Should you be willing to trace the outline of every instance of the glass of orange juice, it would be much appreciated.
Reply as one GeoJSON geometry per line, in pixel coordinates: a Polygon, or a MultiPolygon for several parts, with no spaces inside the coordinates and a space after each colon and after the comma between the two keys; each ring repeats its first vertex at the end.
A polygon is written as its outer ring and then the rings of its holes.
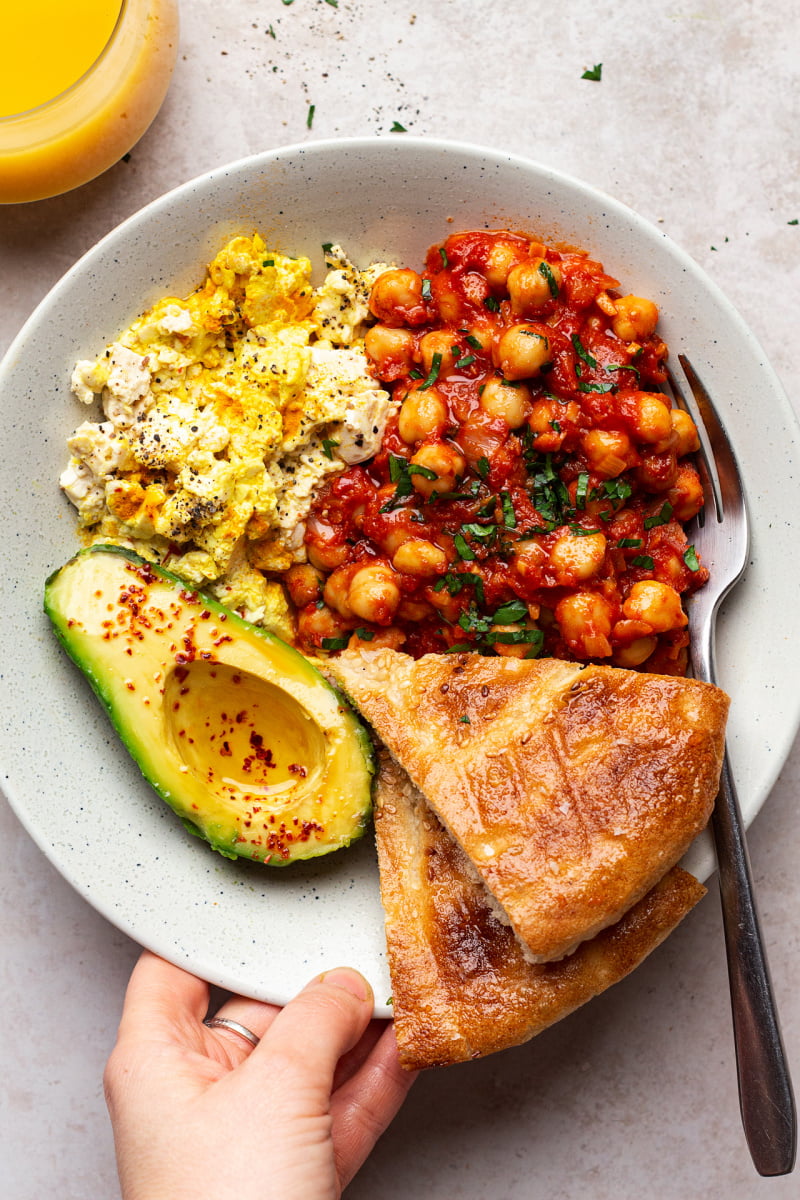
{"type": "Polygon", "coordinates": [[[166,94],[177,54],[178,34],[178,0],[28,0],[4,6],[0,44],[0,203],[24,202],[57,195],[96,177],[126,154],[152,122],[166,94]]]}

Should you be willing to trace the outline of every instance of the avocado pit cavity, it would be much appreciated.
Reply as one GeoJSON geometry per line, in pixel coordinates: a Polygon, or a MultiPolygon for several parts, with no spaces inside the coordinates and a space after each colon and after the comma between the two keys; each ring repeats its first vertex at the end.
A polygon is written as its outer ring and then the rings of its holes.
{"type": "Polygon", "coordinates": [[[270,682],[226,664],[198,660],[172,668],[164,684],[164,717],[168,732],[181,759],[193,776],[222,800],[244,808],[270,796],[272,809],[279,799],[291,804],[297,793],[317,787],[324,767],[326,742],[317,724],[293,697],[270,682]]]}

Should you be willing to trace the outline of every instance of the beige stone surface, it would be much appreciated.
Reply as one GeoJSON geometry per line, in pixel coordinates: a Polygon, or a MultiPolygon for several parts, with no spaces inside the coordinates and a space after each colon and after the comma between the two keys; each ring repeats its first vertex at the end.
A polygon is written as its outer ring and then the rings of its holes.
{"type": "MultiPolygon", "coordinates": [[[[455,138],[523,154],[591,182],[632,206],[686,248],[728,295],[761,341],[795,405],[800,243],[800,119],[797,8],[791,0],[678,0],[672,5],[542,0],[339,0],[338,6],[319,0],[184,0],[181,55],[166,106],[128,160],[77,192],[50,201],[0,209],[0,349],[4,349],[42,296],[91,244],[142,204],[194,175],[240,156],[290,142],[369,134],[391,137],[395,120],[414,134],[455,138]],[[581,80],[583,70],[602,62],[600,82],[581,80]]],[[[713,889],[708,899],[634,976],[529,1045],[482,1062],[427,1075],[416,1084],[406,1107],[346,1195],[354,1200],[530,1200],[641,1200],[786,1198],[798,1195],[797,1179],[760,1180],[753,1171],[740,1127],[719,906],[713,889]]],[[[0,1193],[12,1200],[112,1200],[119,1195],[100,1080],[136,947],[82,901],[53,870],[4,804],[0,809],[2,937],[0,1193]]],[[[800,1072],[800,986],[797,804],[800,752],[797,745],[749,837],[754,874],[789,1058],[800,1072]]],[[[753,629],[752,653],[768,630],[753,629]]]]}

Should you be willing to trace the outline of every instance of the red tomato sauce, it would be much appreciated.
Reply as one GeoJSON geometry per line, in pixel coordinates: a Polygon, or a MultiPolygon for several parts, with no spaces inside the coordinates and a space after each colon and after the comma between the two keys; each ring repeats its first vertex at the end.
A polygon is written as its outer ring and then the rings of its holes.
{"type": "Polygon", "coordinates": [[[524,657],[545,655],[678,674],[686,670],[688,636],[682,598],[705,582],[708,574],[687,542],[684,526],[703,505],[702,489],[691,456],[697,448],[696,429],[661,392],[667,348],[657,333],[657,308],[645,298],[619,295],[618,282],[587,255],[504,231],[454,233],[429,251],[423,272],[394,268],[377,278],[369,304],[377,323],[366,334],[371,369],[397,402],[379,453],[368,463],[346,469],[320,492],[307,523],[306,544],[317,586],[306,566],[288,575],[289,590],[298,605],[299,644],[310,651],[389,645],[415,655],[459,649],[524,657]]]}

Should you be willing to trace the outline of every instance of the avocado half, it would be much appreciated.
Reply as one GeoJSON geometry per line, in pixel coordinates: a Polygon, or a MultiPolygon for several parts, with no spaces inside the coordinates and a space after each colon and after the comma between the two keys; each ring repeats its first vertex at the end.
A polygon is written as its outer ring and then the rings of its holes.
{"type": "Polygon", "coordinates": [[[361,837],[369,818],[374,757],[367,731],[343,698],[303,656],[270,633],[239,618],[208,595],[193,590],[169,572],[118,546],[94,545],[82,551],[46,580],[45,609],[65,650],[88,678],[123,742],[148,781],[191,830],[228,858],[244,857],[277,866],[330,853],[361,837]]]}

